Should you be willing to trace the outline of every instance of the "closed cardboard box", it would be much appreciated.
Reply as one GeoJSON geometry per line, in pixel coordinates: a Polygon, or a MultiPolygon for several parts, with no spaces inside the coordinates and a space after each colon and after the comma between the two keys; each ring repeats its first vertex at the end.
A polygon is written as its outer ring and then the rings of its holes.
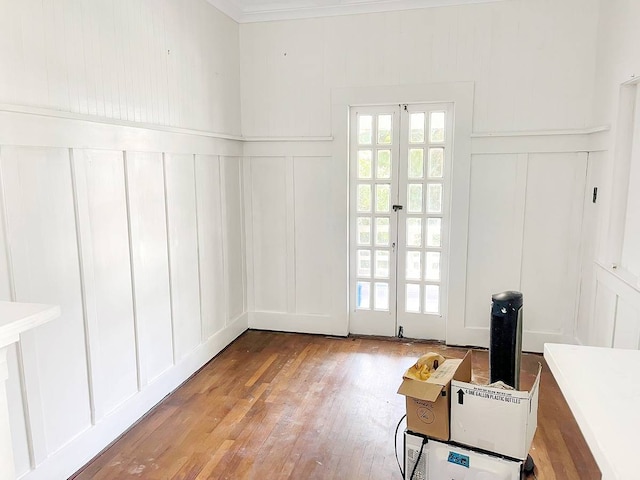
{"type": "Polygon", "coordinates": [[[404,378],[397,392],[406,397],[407,424],[407,430],[441,440],[449,440],[450,432],[450,392],[452,379],[469,382],[471,378],[471,354],[469,350],[463,359],[446,359],[426,381],[404,378]]]}
{"type": "Polygon", "coordinates": [[[528,391],[508,390],[472,384],[468,382],[453,380],[451,390],[451,440],[458,443],[513,458],[523,460],[527,458],[537,426],[537,417],[538,399],[541,365],[532,389],[528,391]]]}

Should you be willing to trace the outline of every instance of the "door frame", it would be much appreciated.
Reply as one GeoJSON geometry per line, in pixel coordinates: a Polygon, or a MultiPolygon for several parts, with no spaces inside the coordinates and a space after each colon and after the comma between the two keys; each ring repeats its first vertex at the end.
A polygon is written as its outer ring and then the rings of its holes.
{"type": "MultiPolygon", "coordinates": [[[[453,159],[451,185],[451,214],[449,251],[448,314],[444,339],[449,344],[474,344],[479,335],[487,334],[465,326],[465,310],[467,255],[472,129],[474,82],[452,82],[435,84],[386,86],[380,87],[336,88],[331,90],[333,143],[333,158],[341,163],[344,179],[342,191],[335,192],[344,207],[343,237],[343,249],[339,254],[344,268],[341,282],[336,282],[336,289],[340,288],[343,301],[337,308],[342,312],[340,316],[347,332],[349,331],[350,304],[349,289],[349,182],[349,114],[351,106],[426,103],[454,103],[453,159]]],[[[403,335],[410,338],[417,333],[406,327],[403,335]]]]}

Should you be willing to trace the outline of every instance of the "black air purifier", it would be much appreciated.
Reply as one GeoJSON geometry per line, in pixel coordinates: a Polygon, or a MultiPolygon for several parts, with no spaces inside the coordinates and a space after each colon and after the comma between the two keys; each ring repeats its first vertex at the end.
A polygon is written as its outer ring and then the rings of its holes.
{"type": "Polygon", "coordinates": [[[517,389],[520,385],[520,370],[522,350],[522,315],[523,297],[522,293],[514,291],[507,291],[492,295],[489,360],[490,366],[490,383],[501,381],[517,389]]]}

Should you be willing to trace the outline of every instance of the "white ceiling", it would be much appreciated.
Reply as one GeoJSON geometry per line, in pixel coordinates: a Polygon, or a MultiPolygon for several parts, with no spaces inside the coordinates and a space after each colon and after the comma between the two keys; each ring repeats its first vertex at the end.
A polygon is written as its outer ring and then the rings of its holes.
{"type": "Polygon", "coordinates": [[[245,23],[304,18],[390,11],[478,3],[485,3],[505,0],[206,0],[239,23],[245,23]]]}

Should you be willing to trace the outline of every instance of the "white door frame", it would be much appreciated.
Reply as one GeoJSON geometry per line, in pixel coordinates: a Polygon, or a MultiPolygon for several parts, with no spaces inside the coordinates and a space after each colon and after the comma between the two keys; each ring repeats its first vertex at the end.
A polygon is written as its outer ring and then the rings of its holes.
{"type": "MultiPolygon", "coordinates": [[[[344,270],[342,278],[343,320],[348,332],[350,309],[354,307],[349,303],[349,205],[348,199],[349,183],[349,109],[351,105],[386,105],[403,103],[454,103],[454,135],[452,175],[449,278],[448,283],[448,317],[446,321],[446,342],[450,344],[481,344],[476,339],[486,334],[486,329],[477,329],[465,328],[465,310],[467,255],[472,125],[474,86],[473,82],[453,82],[437,84],[348,88],[340,88],[332,89],[332,130],[334,148],[333,153],[335,159],[341,160],[345,178],[342,191],[336,193],[344,205],[343,240],[343,250],[339,252],[344,270]]],[[[403,334],[407,337],[412,337],[416,333],[407,328],[403,334]]]]}

